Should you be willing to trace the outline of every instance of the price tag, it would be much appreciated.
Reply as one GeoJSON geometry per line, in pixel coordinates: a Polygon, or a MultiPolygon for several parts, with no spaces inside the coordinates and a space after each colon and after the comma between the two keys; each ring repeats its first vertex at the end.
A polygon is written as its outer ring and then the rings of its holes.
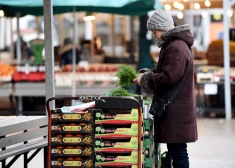
{"type": "Polygon", "coordinates": [[[218,85],[216,84],[205,84],[204,87],[204,94],[207,95],[216,95],[218,92],[218,85]]]}

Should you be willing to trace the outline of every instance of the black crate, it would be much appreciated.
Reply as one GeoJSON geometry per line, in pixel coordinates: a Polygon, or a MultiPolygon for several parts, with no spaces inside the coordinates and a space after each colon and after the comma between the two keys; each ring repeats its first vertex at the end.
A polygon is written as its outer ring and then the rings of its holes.
{"type": "Polygon", "coordinates": [[[91,121],[91,123],[72,123],[68,124],[70,123],[60,124],[52,125],[51,129],[52,135],[55,135],[57,133],[75,133],[79,134],[81,133],[90,134],[94,134],[94,125],[91,121]]]}
{"type": "Polygon", "coordinates": [[[79,146],[80,145],[94,145],[94,135],[79,135],[75,136],[77,135],[68,136],[58,135],[51,138],[51,145],[75,145],[79,146]]]}
{"type": "Polygon", "coordinates": [[[78,123],[83,122],[94,123],[94,120],[93,113],[89,112],[87,113],[64,113],[52,114],[52,122],[53,124],[60,123],[72,123],[70,122],[78,123]]]}
{"type": "Polygon", "coordinates": [[[92,146],[59,146],[55,147],[54,146],[51,150],[51,155],[53,158],[56,157],[86,157],[93,158],[94,154],[94,147],[92,146]]]}
{"type": "Polygon", "coordinates": [[[94,160],[92,159],[88,159],[76,160],[76,158],[73,159],[75,160],[68,160],[64,159],[58,160],[51,160],[51,168],[75,168],[73,167],[80,168],[93,168],[94,166],[94,160]]]}

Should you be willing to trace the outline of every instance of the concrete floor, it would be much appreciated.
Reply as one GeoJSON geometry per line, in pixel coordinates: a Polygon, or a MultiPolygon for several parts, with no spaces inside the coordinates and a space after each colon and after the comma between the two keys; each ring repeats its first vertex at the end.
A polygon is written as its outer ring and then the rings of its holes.
{"type": "MultiPolygon", "coordinates": [[[[229,121],[222,119],[198,119],[198,128],[199,140],[194,143],[188,144],[188,149],[190,160],[190,168],[235,168],[235,119],[229,121]]],[[[43,168],[43,156],[41,151],[37,157],[32,160],[28,167],[31,168],[43,168]]],[[[11,168],[23,168],[23,159],[22,156],[11,168]]]]}
{"type": "Polygon", "coordinates": [[[223,119],[198,119],[198,126],[199,140],[194,143],[188,144],[188,149],[190,160],[190,167],[193,168],[235,168],[235,120],[228,121],[223,119]]]}

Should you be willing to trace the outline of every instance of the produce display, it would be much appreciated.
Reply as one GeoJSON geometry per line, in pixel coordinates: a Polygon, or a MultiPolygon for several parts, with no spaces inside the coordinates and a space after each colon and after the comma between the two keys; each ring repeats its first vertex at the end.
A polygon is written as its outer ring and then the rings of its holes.
{"type": "MultiPolygon", "coordinates": [[[[45,65],[32,65],[26,64],[24,65],[17,65],[16,68],[16,72],[13,74],[12,79],[15,82],[38,82],[45,81],[45,65]]],[[[59,66],[55,66],[54,68],[55,72],[59,71],[59,66]]]]}
{"type": "MultiPolygon", "coordinates": [[[[196,79],[197,79],[197,83],[203,83],[207,82],[211,83],[215,82],[215,83],[219,82],[223,82],[224,80],[224,68],[217,66],[199,66],[197,70],[197,74],[196,79]]],[[[235,68],[231,67],[230,70],[230,77],[231,81],[235,81],[235,68]]]]}
{"type": "MultiPolygon", "coordinates": [[[[76,68],[76,72],[117,72],[118,68],[119,65],[117,64],[90,64],[88,65],[76,65],[75,70],[76,68]]],[[[60,72],[72,72],[72,65],[66,65],[60,69],[60,72]]]]}
{"type": "MultiPolygon", "coordinates": [[[[223,44],[223,40],[214,40],[216,41],[212,41],[209,45],[207,52],[208,65],[212,65],[223,66],[224,64],[224,59],[223,44]]],[[[229,44],[230,48],[230,65],[231,67],[235,66],[235,42],[232,41],[231,40],[229,44]]]]}
{"type": "Polygon", "coordinates": [[[8,82],[12,80],[12,76],[15,72],[16,70],[15,66],[10,65],[3,63],[0,62],[0,82],[8,82]]]}
{"type": "MultiPolygon", "coordinates": [[[[118,78],[114,75],[118,70],[118,66],[120,65],[114,64],[89,64],[91,65],[83,66],[76,66],[76,74],[75,78],[77,85],[88,87],[96,86],[103,87],[108,87],[108,85],[116,85],[118,78]]],[[[60,69],[60,71],[55,74],[55,83],[57,87],[70,87],[72,86],[72,82],[74,78],[72,72],[72,65],[67,65],[60,69]]]]}

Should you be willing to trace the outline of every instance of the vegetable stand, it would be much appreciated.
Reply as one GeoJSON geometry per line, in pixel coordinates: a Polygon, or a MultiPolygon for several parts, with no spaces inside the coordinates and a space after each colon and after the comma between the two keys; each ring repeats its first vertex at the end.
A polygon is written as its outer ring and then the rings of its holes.
{"type": "Polygon", "coordinates": [[[139,97],[135,98],[131,97],[52,97],[47,100],[48,122],[48,168],[67,167],[94,167],[98,168],[107,167],[120,167],[141,168],[143,164],[143,154],[142,156],[143,145],[142,141],[143,131],[142,127],[143,123],[142,110],[143,102],[139,97]],[[64,112],[65,105],[63,108],[50,109],[50,101],[59,101],[60,100],[76,100],[82,104],[95,102],[94,105],[87,110],[64,112]]]}

